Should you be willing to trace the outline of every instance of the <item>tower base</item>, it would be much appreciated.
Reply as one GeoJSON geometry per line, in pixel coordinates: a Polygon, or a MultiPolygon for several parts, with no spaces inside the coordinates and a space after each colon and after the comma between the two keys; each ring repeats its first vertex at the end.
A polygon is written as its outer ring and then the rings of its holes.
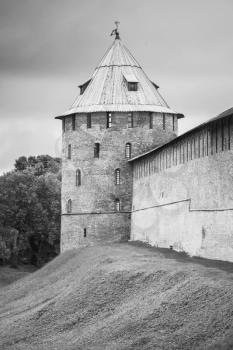
{"type": "Polygon", "coordinates": [[[121,241],[128,241],[130,234],[130,212],[113,212],[111,213],[101,213],[79,214],[72,214],[62,215],[61,224],[61,252],[68,250],[86,246],[95,245],[112,242],[121,241]]]}

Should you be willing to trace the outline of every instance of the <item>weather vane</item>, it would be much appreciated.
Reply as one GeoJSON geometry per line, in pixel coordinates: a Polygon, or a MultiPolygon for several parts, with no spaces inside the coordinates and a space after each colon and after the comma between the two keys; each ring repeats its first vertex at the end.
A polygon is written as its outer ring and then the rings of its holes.
{"type": "Polygon", "coordinates": [[[114,30],[113,29],[110,35],[110,36],[115,35],[115,39],[120,39],[118,28],[118,27],[120,23],[119,21],[115,21],[114,24],[115,22],[116,28],[114,30]]]}

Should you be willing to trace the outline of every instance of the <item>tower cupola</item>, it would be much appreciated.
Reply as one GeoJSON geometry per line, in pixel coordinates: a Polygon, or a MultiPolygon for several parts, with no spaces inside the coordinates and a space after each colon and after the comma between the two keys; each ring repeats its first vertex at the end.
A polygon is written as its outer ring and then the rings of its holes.
{"type": "Polygon", "coordinates": [[[61,117],[75,113],[112,112],[136,112],[134,111],[165,113],[175,114],[179,118],[184,116],[170,108],[159,92],[159,86],[152,82],[145,73],[140,65],[123,43],[119,36],[118,27],[112,31],[111,35],[115,35],[115,39],[95,69],[90,79],[80,85],[80,93],[69,110],[58,117],[61,117]]]}

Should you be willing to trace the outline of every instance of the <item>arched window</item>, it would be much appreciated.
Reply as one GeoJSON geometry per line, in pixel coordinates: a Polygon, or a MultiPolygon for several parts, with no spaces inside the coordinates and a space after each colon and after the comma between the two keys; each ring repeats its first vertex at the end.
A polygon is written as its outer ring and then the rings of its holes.
{"type": "Polygon", "coordinates": [[[120,169],[119,168],[115,170],[115,181],[116,185],[119,185],[120,183],[120,169]]]}
{"type": "Polygon", "coordinates": [[[125,150],[125,157],[127,158],[131,158],[131,143],[126,143],[125,150]]]}
{"type": "Polygon", "coordinates": [[[78,169],[76,171],[76,186],[81,186],[81,171],[82,170],[78,169]]]}
{"type": "Polygon", "coordinates": [[[68,159],[71,159],[71,144],[69,144],[68,147],[68,159]]]}
{"type": "Polygon", "coordinates": [[[94,158],[99,158],[100,146],[100,144],[99,143],[95,143],[94,146],[94,158]]]}
{"type": "Polygon", "coordinates": [[[120,201],[117,197],[115,200],[115,211],[120,211],[120,201]]]}
{"type": "Polygon", "coordinates": [[[72,210],[72,201],[70,198],[67,203],[67,213],[70,214],[71,214],[72,210]]]}

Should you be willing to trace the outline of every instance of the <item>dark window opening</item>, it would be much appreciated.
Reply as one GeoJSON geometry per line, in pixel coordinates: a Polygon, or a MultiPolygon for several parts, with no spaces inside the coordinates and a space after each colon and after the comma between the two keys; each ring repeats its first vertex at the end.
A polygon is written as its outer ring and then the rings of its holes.
{"type": "Polygon", "coordinates": [[[221,148],[223,149],[221,149],[223,152],[225,147],[224,142],[224,122],[225,121],[221,120],[221,148]]]}
{"type": "Polygon", "coordinates": [[[84,228],[84,232],[83,235],[85,239],[87,236],[87,230],[88,229],[84,228]]]}
{"type": "Polygon", "coordinates": [[[175,131],[175,116],[173,113],[172,118],[173,131],[175,131]]]}
{"type": "Polygon", "coordinates": [[[120,211],[120,201],[117,197],[115,200],[115,211],[120,211]]]}
{"type": "Polygon", "coordinates": [[[77,169],[76,174],[76,186],[81,186],[81,170],[79,169],[77,169]]]}
{"type": "Polygon", "coordinates": [[[137,91],[138,89],[138,83],[136,82],[128,82],[128,91],[137,91]]]}
{"type": "Polygon", "coordinates": [[[153,127],[153,113],[150,112],[149,115],[149,128],[152,129],[153,127]]]}
{"type": "Polygon", "coordinates": [[[100,146],[100,144],[99,143],[95,143],[94,146],[94,158],[99,158],[100,146]]]}
{"type": "Polygon", "coordinates": [[[130,143],[126,143],[125,150],[125,157],[127,158],[131,158],[131,144],[130,143]]]}
{"type": "Polygon", "coordinates": [[[71,159],[71,144],[69,144],[68,147],[68,159],[71,159]]]}
{"type": "Polygon", "coordinates": [[[132,113],[128,113],[128,128],[133,128],[133,113],[131,112],[132,113]]]}
{"type": "Polygon", "coordinates": [[[163,114],[163,130],[165,130],[166,126],[166,116],[164,112],[163,114]]]}
{"type": "Polygon", "coordinates": [[[215,144],[216,148],[216,153],[218,153],[218,122],[216,122],[215,125],[215,136],[216,140],[215,144]]]}
{"type": "Polygon", "coordinates": [[[62,121],[62,128],[63,132],[65,132],[66,126],[66,124],[65,117],[62,121]]]}
{"type": "Polygon", "coordinates": [[[111,128],[112,124],[112,113],[108,112],[107,115],[107,128],[111,128]]]}
{"type": "Polygon", "coordinates": [[[73,115],[72,116],[72,130],[74,131],[76,128],[76,118],[75,114],[73,115]]]}
{"type": "Polygon", "coordinates": [[[115,181],[116,185],[119,185],[120,183],[120,169],[116,169],[115,174],[115,181]]]}
{"type": "Polygon", "coordinates": [[[230,150],[231,136],[231,120],[229,117],[228,122],[227,124],[228,126],[227,130],[228,128],[228,149],[230,150]]]}
{"type": "Polygon", "coordinates": [[[67,212],[68,214],[72,213],[72,201],[70,198],[67,203],[67,212]]]}
{"type": "Polygon", "coordinates": [[[89,84],[91,80],[90,78],[89,80],[84,83],[83,84],[79,86],[80,90],[80,95],[82,95],[86,89],[89,84]]]}
{"type": "Polygon", "coordinates": [[[87,128],[91,128],[91,121],[92,123],[91,118],[91,114],[87,114],[87,128]]]}
{"type": "Polygon", "coordinates": [[[80,89],[80,94],[82,95],[84,92],[86,88],[85,86],[81,86],[80,89]]]}

